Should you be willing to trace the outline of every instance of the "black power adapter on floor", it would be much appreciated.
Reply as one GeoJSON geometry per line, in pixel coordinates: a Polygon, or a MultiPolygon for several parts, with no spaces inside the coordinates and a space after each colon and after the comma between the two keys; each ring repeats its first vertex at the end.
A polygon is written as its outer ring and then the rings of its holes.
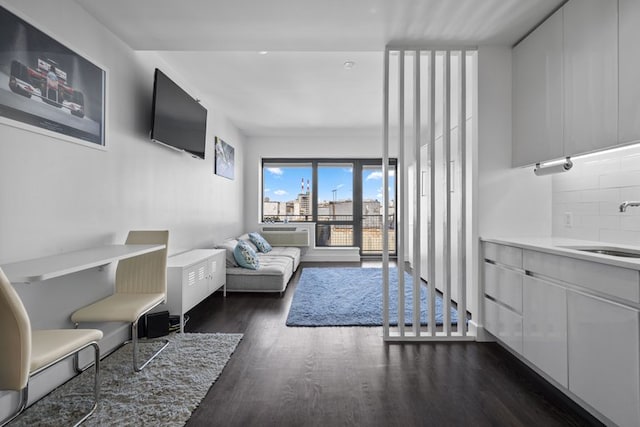
{"type": "Polygon", "coordinates": [[[163,311],[156,313],[149,313],[141,317],[138,323],[138,337],[154,338],[168,335],[169,331],[169,311],[163,311]]]}

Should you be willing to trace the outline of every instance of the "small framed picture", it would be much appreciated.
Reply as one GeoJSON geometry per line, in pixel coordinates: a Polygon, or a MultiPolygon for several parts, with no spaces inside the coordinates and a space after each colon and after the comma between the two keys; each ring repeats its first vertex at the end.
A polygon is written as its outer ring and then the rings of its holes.
{"type": "Polygon", "coordinates": [[[220,138],[216,137],[215,144],[214,174],[233,180],[234,178],[234,166],[235,162],[234,157],[234,147],[226,143],[220,138]]]}

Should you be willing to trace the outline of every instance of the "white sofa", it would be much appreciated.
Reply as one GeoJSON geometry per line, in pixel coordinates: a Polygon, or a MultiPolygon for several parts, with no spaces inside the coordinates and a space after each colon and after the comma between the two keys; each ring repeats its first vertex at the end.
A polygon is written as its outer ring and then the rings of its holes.
{"type": "Polygon", "coordinates": [[[258,254],[260,267],[256,270],[241,267],[237,264],[233,255],[233,251],[239,239],[250,242],[247,233],[235,239],[228,239],[215,247],[226,250],[226,289],[230,292],[277,292],[281,294],[285,291],[288,283],[300,264],[301,252],[300,247],[278,246],[272,245],[273,249],[267,253],[255,252],[258,254]]]}

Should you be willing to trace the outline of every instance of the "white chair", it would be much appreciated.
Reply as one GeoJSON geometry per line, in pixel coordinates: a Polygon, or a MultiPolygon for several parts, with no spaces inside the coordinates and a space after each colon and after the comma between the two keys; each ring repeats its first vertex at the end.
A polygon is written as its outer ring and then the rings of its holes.
{"type": "Polygon", "coordinates": [[[11,390],[19,393],[19,401],[17,407],[10,415],[0,422],[0,426],[3,426],[18,416],[26,407],[28,401],[29,379],[55,364],[73,355],[90,346],[94,347],[95,369],[94,400],[92,408],[76,425],[80,424],[93,414],[98,405],[99,393],[99,369],[100,351],[97,343],[102,337],[102,331],[94,329],[78,329],[32,330],[28,314],[17,293],[2,270],[0,270],[0,349],[0,390],[11,390]]]}
{"type": "Polygon", "coordinates": [[[166,339],[164,345],[140,366],[138,366],[138,322],[141,317],[166,300],[167,290],[166,274],[167,266],[167,248],[169,231],[163,231],[130,231],[126,240],[126,244],[165,244],[165,249],[125,259],[119,261],[116,269],[115,288],[114,294],[78,310],[72,314],[71,319],[76,325],[86,322],[126,322],[131,323],[131,341],[133,345],[133,365],[134,371],[139,372],[169,344],[166,339]]]}

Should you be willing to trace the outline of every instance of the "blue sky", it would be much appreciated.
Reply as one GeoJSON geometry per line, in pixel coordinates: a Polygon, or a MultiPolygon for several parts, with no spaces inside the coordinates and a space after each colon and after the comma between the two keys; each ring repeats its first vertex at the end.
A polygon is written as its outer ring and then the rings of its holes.
{"type": "MultiPolygon", "coordinates": [[[[305,190],[308,179],[312,190],[313,184],[311,180],[312,171],[311,167],[270,167],[264,169],[264,196],[273,201],[287,201],[294,200],[301,191],[301,179],[304,179],[305,190]]],[[[319,201],[331,201],[334,197],[333,190],[336,190],[336,200],[353,199],[353,169],[346,165],[320,167],[318,171],[319,189],[319,201]]],[[[368,169],[364,172],[363,187],[363,194],[365,199],[373,199],[382,200],[382,174],[380,169],[368,169]]],[[[393,175],[390,180],[390,187],[395,186],[393,175]]]]}

